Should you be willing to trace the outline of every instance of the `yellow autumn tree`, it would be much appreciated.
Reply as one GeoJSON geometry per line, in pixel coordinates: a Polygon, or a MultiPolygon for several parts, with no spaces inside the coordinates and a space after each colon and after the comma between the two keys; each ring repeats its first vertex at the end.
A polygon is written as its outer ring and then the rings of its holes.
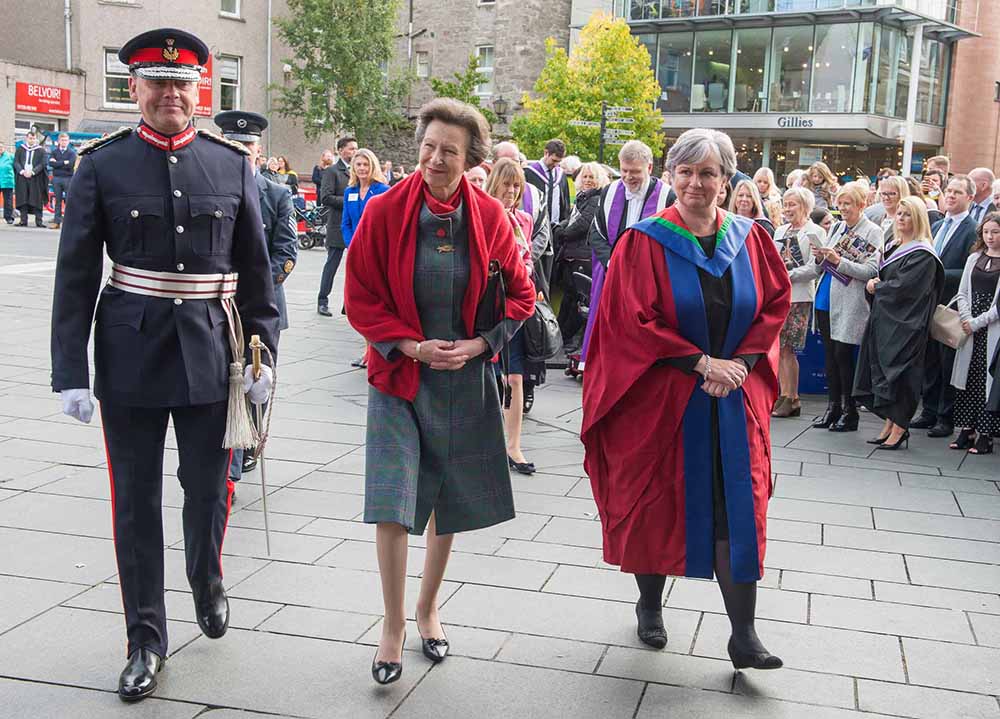
{"type": "MultiPolygon", "coordinates": [[[[603,13],[596,13],[582,30],[579,44],[569,54],[552,39],[547,40],[547,62],[534,87],[534,97],[526,93],[523,99],[524,112],[511,121],[511,133],[528,157],[541,157],[545,142],[557,137],[566,141],[569,151],[586,160],[598,157],[600,128],[569,125],[572,120],[600,121],[602,100],[610,106],[631,107],[632,111],[621,116],[633,119],[633,124],[611,125],[636,132],[634,138],[646,142],[658,157],[662,152],[661,116],[655,105],[660,93],[648,51],[630,31],[626,22],[603,13]]],[[[606,150],[606,157],[614,156],[617,148],[611,144],[606,150]]]]}

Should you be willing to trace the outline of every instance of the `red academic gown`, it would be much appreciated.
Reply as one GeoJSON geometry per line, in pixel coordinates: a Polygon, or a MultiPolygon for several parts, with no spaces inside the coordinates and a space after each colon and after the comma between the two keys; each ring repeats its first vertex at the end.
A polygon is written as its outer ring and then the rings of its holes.
{"type": "Polygon", "coordinates": [[[709,578],[713,575],[712,459],[716,441],[721,445],[733,575],[736,581],[756,581],[763,574],[767,503],[771,493],[769,413],[777,393],[778,337],[790,305],[790,283],[772,239],[755,223],[720,210],[716,252],[710,261],[673,207],[637,224],[618,241],[609,270],[592,342],[584,384],[582,437],[586,450],[585,465],[602,520],[605,560],[629,573],[678,575],[709,578]],[[732,310],[723,359],[743,355],[761,355],[743,386],[718,403],[719,431],[714,437],[710,428],[712,401],[700,388],[701,378],[658,360],[687,357],[708,351],[704,304],[698,278],[699,267],[718,277],[730,271],[733,294],[732,310]]]}

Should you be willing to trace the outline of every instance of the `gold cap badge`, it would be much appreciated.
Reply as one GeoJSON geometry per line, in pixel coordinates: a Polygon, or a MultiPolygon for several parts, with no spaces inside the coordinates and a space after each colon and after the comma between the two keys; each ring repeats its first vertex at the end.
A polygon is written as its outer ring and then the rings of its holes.
{"type": "Polygon", "coordinates": [[[164,59],[170,62],[176,62],[179,57],[179,51],[174,46],[175,41],[172,37],[165,39],[166,46],[163,50],[162,53],[164,59]]]}

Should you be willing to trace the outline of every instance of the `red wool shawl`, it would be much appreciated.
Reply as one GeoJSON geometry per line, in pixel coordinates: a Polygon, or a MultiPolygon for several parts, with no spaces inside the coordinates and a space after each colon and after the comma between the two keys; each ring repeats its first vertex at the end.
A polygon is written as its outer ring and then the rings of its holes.
{"type": "MultiPolygon", "coordinates": [[[[423,176],[417,171],[388,191],[369,200],[348,253],[345,290],[345,305],[349,322],[369,342],[435,339],[424,337],[414,296],[414,274],[419,214],[425,203],[423,176]]],[[[535,293],[516,244],[510,221],[500,202],[473,186],[463,176],[459,187],[468,227],[470,279],[461,310],[467,336],[472,338],[476,310],[486,287],[489,260],[500,261],[507,292],[507,318],[521,322],[533,314],[535,293]]],[[[387,360],[376,350],[368,355],[368,379],[370,384],[384,393],[413,402],[419,387],[420,365],[401,353],[393,360],[387,360]]]]}

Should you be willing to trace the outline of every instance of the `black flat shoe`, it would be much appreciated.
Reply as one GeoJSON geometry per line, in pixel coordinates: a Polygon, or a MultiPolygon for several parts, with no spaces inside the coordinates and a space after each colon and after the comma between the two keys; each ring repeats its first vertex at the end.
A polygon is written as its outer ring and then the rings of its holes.
{"type": "Polygon", "coordinates": [[[192,590],[194,598],[197,622],[204,635],[212,640],[222,637],[227,631],[229,623],[229,605],[227,596],[222,582],[218,581],[192,590]]]}
{"type": "MultiPolygon", "coordinates": [[[[377,660],[378,652],[377,648],[373,661],[371,670],[373,678],[379,685],[387,685],[395,682],[401,677],[402,671],[402,648],[400,653],[401,658],[399,662],[382,662],[377,660]]],[[[405,648],[405,634],[404,632],[403,645],[405,648]]]]}
{"type": "Polygon", "coordinates": [[[935,426],[937,423],[936,417],[931,416],[922,415],[915,420],[911,421],[910,426],[911,429],[929,429],[935,426]]]}
{"type": "Polygon", "coordinates": [[[829,431],[841,433],[846,432],[852,432],[857,431],[859,424],[859,415],[857,411],[848,411],[841,416],[836,422],[828,428],[829,431]]]}
{"type": "Polygon", "coordinates": [[[980,434],[973,447],[968,450],[969,454],[977,455],[992,454],[993,452],[993,445],[992,438],[986,435],[980,434]]]}
{"type": "Polygon", "coordinates": [[[927,433],[928,436],[934,438],[939,438],[950,437],[954,431],[954,427],[950,425],[941,422],[937,422],[927,433]]]}
{"type": "Polygon", "coordinates": [[[258,463],[258,460],[256,456],[256,448],[244,450],[242,465],[242,473],[247,473],[253,471],[256,467],[258,463]]]}
{"type": "Polygon", "coordinates": [[[508,455],[508,463],[510,468],[523,475],[530,475],[534,474],[536,470],[533,463],[524,462],[524,463],[517,462],[508,455]]]}
{"type": "Polygon", "coordinates": [[[657,649],[662,649],[667,645],[668,637],[663,622],[661,610],[650,610],[642,608],[638,601],[635,609],[637,617],[637,635],[642,642],[657,649]]]}
{"type": "Polygon", "coordinates": [[[524,414],[529,414],[533,406],[535,397],[534,396],[534,384],[526,384],[524,388],[523,409],[524,414]]]}
{"type": "Polygon", "coordinates": [[[319,315],[326,317],[331,317],[333,316],[329,309],[327,304],[323,303],[319,303],[317,307],[317,311],[319,315]]]}
{"type": "Polygon", "coordinates": [[[367,368],[367,364],[364,357],[354,360],[350,363],[352,367],[357,368],[367,368]]]}
{"type": "Polygon", "coordinates": [[[842,414],[842,407],[839,405],[829,404],[824,414],[812,423],[812,428],[828,429],[838,421],[842,414]]]}
{"type": "Polygon", "coordinates": [[[449,643],[446,638],[438,639],[434,638],[428,639],[421,636],[422,650],[424,656],[434,663],[439,663],[443,661],[448,654],[449,648],[449,643]]]}
{"type": "Polygon", "coordinates": [[[783,661],[778,657],[769,653],[766,649],[760,652],[746,652],[736,647],[734,639],[731,636],[727,648],[729,656],[736,670],[750,668],[762,670],[771,670],[783,667],[783,661]]]}
{"type": "Polygon", "coordinates": [[[896,443],[890,444],[886,441],[876,447],[876,449],[887,450],[898,450],[901,446],[905,444],[908,450],[908,443],[910,436],[909,430],[905,430],[896,443]]]}
{"type": "Polygon", "coordinates": [[[955,450],[966,450],[974,445],[976,432],[972,429],[964,429],[960,431],[957,439],[949,444],[949,448],[955,450]]]}
{"type": "Polygon", "coordinates": [[[154,693],[157,687],[157,674],[162,668],[164,660],[151,650],[145,648],[135,649],[129,657],[128,661],[119,678],[118,689],[119,698],[125,702],[137,702],[154,693]]]}

